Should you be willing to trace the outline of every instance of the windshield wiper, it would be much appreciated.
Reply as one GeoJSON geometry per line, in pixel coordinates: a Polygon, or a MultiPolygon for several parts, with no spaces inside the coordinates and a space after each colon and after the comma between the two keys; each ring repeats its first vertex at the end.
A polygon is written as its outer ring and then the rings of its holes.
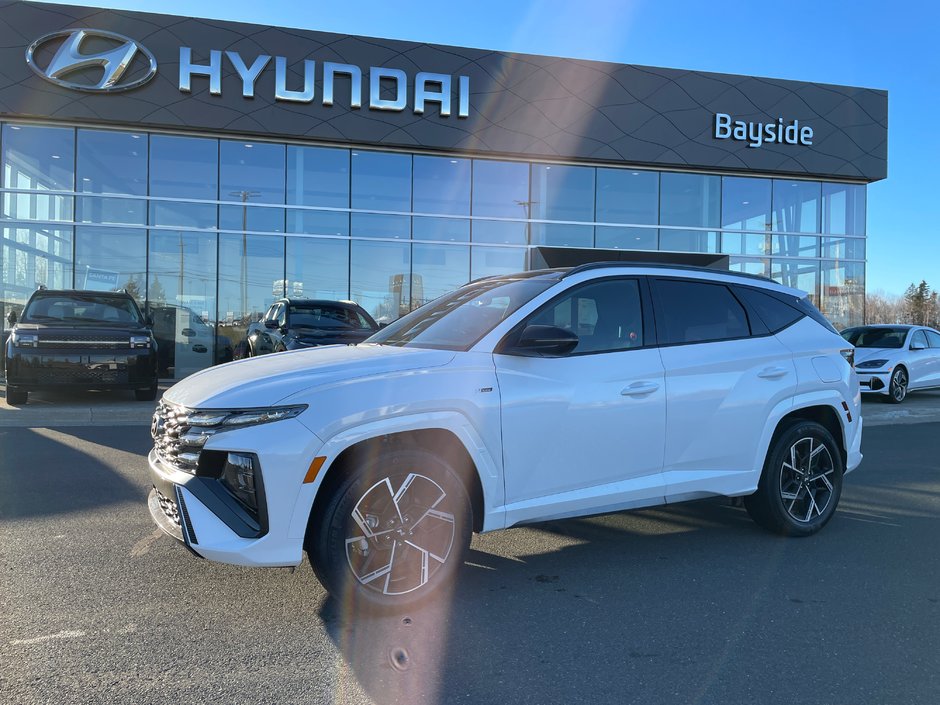
{"type": "Polygon", "coordinates": [[[23,318],[25,321],[38,320],[54,320],[61,321],[62,319],[58,317],[51,316],[38,314],[31,314],[23,318]]]}

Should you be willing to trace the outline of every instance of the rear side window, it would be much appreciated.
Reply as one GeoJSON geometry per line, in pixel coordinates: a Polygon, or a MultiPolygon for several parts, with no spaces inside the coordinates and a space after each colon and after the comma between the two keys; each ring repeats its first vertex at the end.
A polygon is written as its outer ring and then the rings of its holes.
{"type": "Polygon", "coordinates": [[[759,290],[746,287],[735,287],[735,293],[750,306],[771,332],[775,333],[785,328],[804,317],[804,312],[778,299],[759,290]]]}
{"type": "Polygon", "coordinates": [[[658,308],[657,326],[660,331],[660,342],[666,344],[696,343],[749,337],[750,333],[746,312],[727,286],[703,282],[661,279],[656,281],[658,308]]]}
{"type": "Polygon", "coordinates": [[[940,348],[940,334],[933,331],[925,331],[929,344],[931,348],[940,348]]]}

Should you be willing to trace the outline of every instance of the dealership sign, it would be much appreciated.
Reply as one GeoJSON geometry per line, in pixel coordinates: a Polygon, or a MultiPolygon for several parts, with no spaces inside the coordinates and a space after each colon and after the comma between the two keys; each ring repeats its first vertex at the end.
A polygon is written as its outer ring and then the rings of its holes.
{"type": "Polygon", "coordinates": [[[731,139],[738,141],[746,142],[748,147],[758,148],[765,144],[773,143],[812,146],[814,132],[812,127],[800,124],[799,119],[785,124],[784,118],[779,117],[776,122],[763,123],[739,120],[734,120],[730,114],[718,113],[714,117],[714,139],[731,139]]]}
{"type": "MultiPolygon", "coordinates": [[[[74,29],[50,33],[34,41],[26,50],[26,62],[33,71],[46,80],[65,88],[95,93],[112,93],[141,87],[157,73],[157,62],[152,53],[133,39],[112,32],[90,29],[74,29]],[[94,81],[88,78],[94,72],[94,81]]],[[[316,98],[315,81],[319,77],[322,87],[322,106],[333,106],[337,77],[349,90],[349,106],[359,110],[363,104],[362,68],[358,65],[325,61],[318,67],[316,60],[303,59],[303,81],[289,86],[287,57],[261,54],[248,61],[237,51],[210,50],[207,63],[193,60],[191,47],[179,47],[178,90],[191,94],[194,80],[208,80],[209,94],[221,97],[223,61],[233,68],[241,82],[242,98],[255,98],[255,86],[263,71],[274,72],[274,100],[293,103],[313,103],[316,98]]],[[[441,73],[419,72],[414,75],[414,93],[409,97],[409,78],[406,72],[397,68],[371,66],[368,70],[368,106],[371,110],[402,112],[410,105],[414,114],[423,114],[430,103],[437,104],[441,117],[449,117],[454,111],[459,119],[469,117],[469,77],[441,73]]]]}

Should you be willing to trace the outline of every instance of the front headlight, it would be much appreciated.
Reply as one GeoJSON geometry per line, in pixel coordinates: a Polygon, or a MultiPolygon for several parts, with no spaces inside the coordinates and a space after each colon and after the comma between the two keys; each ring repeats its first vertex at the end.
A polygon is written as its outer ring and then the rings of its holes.
{"type": "Polygon", "coordinates": [[[32,334],[25,334],[14,330],[11,334],[11,341],[13,345],[17,347],[32,348],[38,347],[38,335],[32,334]]]}
{"type": "Polygon", "coordinates": [[[856,369],[877,369],[883,367],[887,365],[889,361],[886,359],[877,359],[873,360],[868,360],[860,362],[855,365],[856,369]]]}
{"type": "Polygon", "coordinates": [[[186,412],[181,416],[177,416],[177,421],[183,425],[202,428],[211,428],[218,431],[234,428],[240,428],[283,420],[296,417],[306,409],[307,405],[295,405],[291,406],[246,409],[222,410],[191,410],[186,412]]]}

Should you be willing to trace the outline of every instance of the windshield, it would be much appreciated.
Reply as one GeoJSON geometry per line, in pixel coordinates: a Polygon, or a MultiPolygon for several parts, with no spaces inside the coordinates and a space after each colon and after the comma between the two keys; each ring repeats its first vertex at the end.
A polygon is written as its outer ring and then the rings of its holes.
{"type": "Polygon", "coordinates": [[[58,294],[40,295],[33,298],[25,309],[22,318],[23,322],[43,323],[54,322],[81,323],[101,325],[143,325],[138,309],[132,299],[99,294],[89,293],[87,294],[58,294]]]}
{"type": "Polygon", "coordinates": [[[425,305],[394,322],[370,338],[366,342],[390,345],[422,347],[459,351],[466,351],[503,320],[523,305],[556,283],[556,278],[539,277],[522,279],[489,279],[470,284],[425,305]]]}
{"type": "Polygon", "coordinates": [[[289,323],[292,328],[335,329],[348,330],[374,330],[375,326],[362,315],[355,310],[340,306],[320,305],[301,305],[289,306],[289,323]]]}
{"type": "Polygon", "coordinates": [[[858,348],[891,348],[898,349],[903,347],[909,329],[900,327],[896,328],[882,327],[859,327],[843,331],[842,335],[849,343],[858,348]]]}

